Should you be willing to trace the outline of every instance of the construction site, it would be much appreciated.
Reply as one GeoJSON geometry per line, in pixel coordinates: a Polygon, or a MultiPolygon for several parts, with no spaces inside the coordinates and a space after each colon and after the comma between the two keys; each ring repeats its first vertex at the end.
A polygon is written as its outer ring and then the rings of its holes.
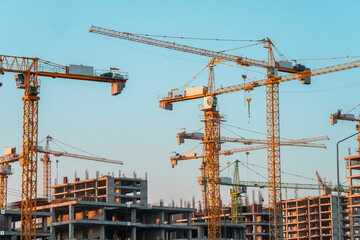
{"type": "MultiPolygon", "coordinates": [[[[345,39],[350,21],[359,25],[355,10],[360,7],[358,3],[327,6],[328,16],[316,2],[311,10],[305,6],[294,7],[293,3],[273,4],[242,3],[250,10],[243,13],[242,20],[249,24],[236,34],[233,27],[239,24],[238,12],[229,3],[201,6],[201,18],[197,10],[175,4],[146,3],[141,1],[146,10],[140,9],[136,3],[113,3],[111,8],[94,4],[91,9],[79,3],[73,3],[73,7],[49,5],[38,9],[27,2],[17,16],[33,11],[42,14],[31,16],[28,22],[14,21],[14,27],[24,25],[19,38],[9,26],[3,29],[10,32],[0,51],[0,100],[3,104],[0,145],[4,152],[0,158],[0,240],[112,240],[360,240],[360,100],[358,93],[360,60],[359,45],[345,39]],[[309,19],[302,20],[308,25],[306,29],[283,20],[309,10],[309,19]],[[294,14],[284,10],[284,16],[264,17],[268,9],[293,9],[294,14]],[[263,14],[258,21],[251,21],[256,8],[263,14]],[[336,12],[343,17],[338,23],[330,15],[336,12]],[[274,27],[278,23],[289,32],[278,32],[274,27]],[[310,25],[320,20],[324,18],[324,27],[310,25]],[[109,24],[110,20],[126,24],[109,24]],[[36,28],[29,25],[36,21],[36,28]]],[[[3,21],[16,13],[14,3],[0,3],[0,17],[3,21]]]]}

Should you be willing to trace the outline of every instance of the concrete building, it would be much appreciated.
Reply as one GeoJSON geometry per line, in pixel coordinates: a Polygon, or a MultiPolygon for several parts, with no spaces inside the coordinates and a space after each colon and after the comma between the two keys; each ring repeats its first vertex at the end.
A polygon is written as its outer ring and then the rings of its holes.
{"type": "MultiPolygon", "coordinates": [[[[283,201],[283,218],[284,239],[293,240],[301,239],[306,240],[328,240],[339,239],[339,233],[338,226],[339,220],[337,216],[338,206],[338,200],[337,196],[327,195],[322,195],[324,196],[283,201]]],[[[341,197],[340,207],[341,217],[341,233],[342,239],[350,239],[350,233],[349,220],[347,212],[346,197],[341,197]]]]}
{"type": "Polygon", "coordinates": [[[352,239],[360,239],[360,155],[356,155],[354,156],[350,156],[345,158],[346,164],[346,168],[348,171],[346,178],[350,179],[349,180],[349,192],[347,192],[348,204],[350,223],[350,234],[352,235],[352,239]]]}
{"type": "Polygon", "coordinates": [[[109,176],[105,176],[100,178],[90,179],[81,181],[77,177],[75,182],[68,183],[67,177],[64,177],[63,184],[52,186],[54,193],[52,196],[55,202],[66,198],[91,201],[113,203],[124,203],[139,204],[145,206],[147,205],[147,198],[148,194],[147,189],[147,181],[139,178],[133,178],[119,177],[117,178],[109,176]]]}
{"type": "MultiPolygon", "coordinates": [[[[220,215],[221,221],[221,239],[245,240],[246,238],[245,227],[245,223],[231,223],[231,209],[227,207],[224,207],[221,216],[220,215]]],[[[207,217],[200,212],[196,212],[191,219],[192,225],[197,230],[192,232],[192,240],[208,240],[208,226],[207,217]]],[[[189,220],[181,218],[176,222],[183,223],[187,223],[189,220]]],[[[184,238],[181,234],[177,234],[175,239],[179,240],[184,238]]]]}
{"type": "MultiPolygon", "coordinates": [[[[16,240],[20,239],[21,229],[21,212],[18,210],[0,210],[0,240],[16,240]]],[[[37,212],[37,239],[47,239],[53,236],[51,234],[47,224],[47,220],[51,215],[51,213],[43,212],[37,212]]]]}
{"type": "Polygon", "coordinates": [[[178,219],[178,214],[189,220],[197,209],[189,208],[165,207],[161,202],[159,206],[152,206],[148,205],[148,199],[147,180],[134,177],[133,178],[104,176],[99,178],[89,179],[80,181],[77,177],[75,182],[68,183],[67,178],[64,178],[63,184],[52,186],[54,193],[52,194],[53,200],[51,204],[38,207],[38,210],[50,213],[51,217],[48,218],[48,225],[53,238],[58,239],[106,239],[157,240],[174,239],[174,235],[180,235],[185,239],[192,239],[192,232],[196,229],[190,220],[186,224],[176,223],[173,219],[178,219]]]}
{"type": "Polygon", "coordinates": [[[83,201],[65,199],[49,205],[39,207],[38,210],[51,213],[51,218],[47,221],[54,239],[122,239],[141,240],[160,239],[158,240],[173,239],[173,234],[181,234],[187,238],[184,239],[191,239],[192,231],[196,230],[196,227],[191,226],[191,220],[185,225],[173,223],[173,216],[179,214],[184,214],[189,220],[195,209],[189,208],[182,208],[158,206],[143,206],[139,204],[123,203],[115,203],[83,201]]]}
{"type": "Polygon", "coordinates": [[[269,213],[263,209],[262,205],[260,204],[252,204],[249,206],[244,206],[244,212],[243,210],[244,219],[244,223],[246,226],[246,240],[268,240],[269,238],[269,213]]]}

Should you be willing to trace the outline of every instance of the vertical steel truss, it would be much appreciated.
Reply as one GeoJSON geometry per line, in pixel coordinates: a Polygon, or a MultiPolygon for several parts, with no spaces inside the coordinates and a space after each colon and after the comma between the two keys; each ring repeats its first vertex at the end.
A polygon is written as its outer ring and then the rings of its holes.
{"type": "Polygon", "coordinates": [[[22,174],[22,191],[21,214],[21,240],[27,240],[36,239],[36,210],[37,176],[37,156],[38,134],[38,104],[39,98],[37,95],[38,90],[37,73],[37,62],[35,59],[34,61],[28,70],[24,73],[25,77],[25,95],[23,99],[24,103],[23,112],[23,151],[22,174]],[[31,74],[30,72],[35,72],[35,74],[31,74]]]}
{"type": "Polygon", "coordinates": [[[236,161],[235,165],[233,181],[234,186],[232,187],[231,202],[231,210],[232,222],[235,223],[240,223],[242,219],[241,218],[243,210],[242,207],[243,207],[241,193],[240,181],[239,172],[238,161],[236,161]]]}
{"type": "MultiPolygon", "coordinates": [[[[202,196],[202,205],[203,203],[202,209],[204,216],[208,216],[208,209],[207,192],[207,185],[203,183],[201,184],[202,196]]],[[[206,164],[205,159],[202,159],[201,172],[201,180],[202,180],[206,179],[206,173],[205,168],[206,170],[206,164]]],[[[203,156],[205,156],[205,154],[203,151],[203,156]]]]}
{"type": "Polygon", "coordinates": [[[206,166],[205,171],[207,182],[207,211],[209,219],[208,222],[208,239],[217,240],[221,239],[221,232],[220,211],[221,207],[220,196],[220,191],[219,160],[219,151],[221,150],[220,133],[220,115],[216,109],[205,110],[204,117],[204,139],[203,146],[205,154],[205,160],[206,166]]]}
{"type": "Polygon", "coordinates": [[[51,162],[48,154],[44,154],[42,158],[43,166],[43,192],[44,198],[46,198],[49,202],[50,200],[50,195],[51,177],[51,162]]]}
{"type": "Polygon", "coordinates": [[[269,212],[269,221],[270,227],[269,231],[271,240],[283,239],[282,207],[281,202],[281,176],[280,153],[280,135],[279,112],[279,85],[277,82],[273,82],[266,85],[266,111],[267,133],[267,142],[268,176],[268,190],[269,212]]]}
{"type": "Polygon", "coordinates": [[[0,203],[0,210],[5,210],[7,205],[7,182],[8,178],[7,173],[8,163],[1,163],[0,166],[0,203]]]}

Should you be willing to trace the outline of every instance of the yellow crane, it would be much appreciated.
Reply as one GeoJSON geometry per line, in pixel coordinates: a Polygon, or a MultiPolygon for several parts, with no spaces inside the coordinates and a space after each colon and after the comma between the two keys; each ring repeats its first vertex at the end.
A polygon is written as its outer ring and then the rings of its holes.
{"type": "Polygon", "coordinates": [[[261,40],[268,51],[268,61],[262,61],[234,55],[189,46],[145,37],[139,35],[92,26],[89,32],[122,39],[194,54],[210,57],[213,58],[207,66],[210,72],[207,88],[198,89],[190,94],[188,92],[174,91],[169,92],[168,96],[159,100],[160,107],[168,110],[172,110],[172,103],[182,101],[200,98],[204,98],[204,120],[204,138],[203,147],[205,154],[205,159],[202,166],[205,170],[208,181],[208,204],[210,219],[208,224],[209,229],[210,239],[221,239],[220,224],[220,205],[219,182],[219,161],[218,156],[221,149],[220,134],[220,123],[222,118],[216,108],[216,95],[242,90],[250,91],[255,87],[266,85],[266,107],[267,141],[268,183],[268,190],[270,226],[270,239],[279,239],[283,237],[282,230],[282,216],[281,197],[280,142],[279,103],[279,83],[292,80],[298,79],[304,84],[310,84],[310,77],[313,76],[359,67],[360,61],[356,61],[348,63],[331,66],[310,71],[310,69],[300,64],[293,66],[291,62],[283,61],[275,61],[273,50],[274,44],[268,39],[261,40]],[[246,66],[255,66],[267,69],[267,78],[238,85],[215,89],[213,68],[215,64],[222,61],[234,62],[239,65],[246,66]],[[283,76],[278,76],[279,71],[291,74],[283,76]]]}
{"type": "MultiPolygon", "coordinates": [[[[315,76],[360,67],[360,60],[316,69],[299,74],[289,74],[281,76],[274,76],[259,80],[216,89],[211,93],[203,93],[190,96],[186,96],[186,93],[174,94],[170,91],[167,96],[159,100],[160,102],[160,106],[166,109],[172,109],[172,103],[182,101],[200,98],[204,98],[204,103],[210,99],[216,99],[215,96],[218,95],[243,90],[251,90],[256,87],[263,86],[267,86],[267,99],[266,103],[267,109],[267,136],[268,166],[268,191],[270,226],[270,236],[274,239],[280,239],[282,236],[282,215],[281,204],[277,204],[281,202],[281,180],[280,157],[280,140],[279,136],[278,87],[278,83],[294,80],[299,80],[308,82],[311,76],[315,76]],[[272,84],[274,81],[277,84],[272,84]],[[271,84],[270,88],[268,85],[271,84]]],[[[219,139],[212,138],[211,141],[219,141],[219,139]]]]}
{"type": "Polygon", "coordinates": [[[323,195],[327,195],[330,194],[330,190],[328,186],[327,187],[327,183],[325,177],[323,181],[319,174],[317,170],[315,173],[317,177],[319,182],[321,185],[323,189],[323,195]]]}
{"type": "MultiPolygon", "coordinates": [[[[247,148],[236,148],[228,150],[219,151],[219,155],[230,155],[237,152],[240,152],[256,150],[267,148],[267,145],[265,145],[267,142],[266,140],[256,139],[232,138],[221,136],[220,139],[221,142],[226,142],[241,143],[245,145],[258,144],[263,144],[263,145],[259,145],[247,148]]],[[[326,146],[322,144],[308,144],[312,142],[324,140],[329,140],[328,136],[320,136],[322,137],[317,137],[300,139],[283,141],[280,141],[280,145],[285,146],[311,147],[322,148],[326,148],[326,146]]],[[[177,134],[177,138],[178,146],[185,142],[185,139],[204,141],[204,134],[199,132],[190,133],[183,129],[183,132],[177,134]]],[[[193,157],[197,155],[194,153],[188,153],[183,156],[179,155],[172,158],[172,167],[174,167],[174,164],[177,164],[177,160],[184,160],[188,157],[193,157]]],[[[206,193],[206,188],[204,184],[202,184],[202,197],[203,211],[206,215],[207,212],[206,193]]],[[[206,179],[205,175],[205,171],[202,166],[201,171],[201,175],[203,179],[206,179]]]]}
{"type": "Polygon", "coordinates": [[[342,114],[342,111],[339,109],[335,114],[331,114],[330,118],[331,120],[331,125],[333,125],[337,123],[337,120],[353,121],[358,123],[356,125],[356,129],[359,132],[357,142],[358,140],[358,150],[360,154],[360,117],[357,118],[353,115],[355,114],[342,114]]]}
{"type": "Polygon", "coordinates": [[[8,176],[12,174],[11,167],[9,164],[10,162],[17,161],[22,157],[18,155],[17,155],[13,148],[7,148],[4,155],[0,157],[0,210],[5,210],[7,205],[7,190],[8,176]]]}
{"type": "Polygon", "coordinates": [[[41,160],[43,163],[43,196],[50,201],[51,176],[51,164],[50,155],[52,155],[58,157],[62,156],[74,158],[94,161],[106,163],[116,164],[123,165],[122,161],[113,160],[105,158],[76,154],[51,150],[49,146],[50,141],[54,140],[49,134],[46,138],[46,144],[44,149],[39,147],[38,146],[38,151],[39,153],[43,153],[43,157],[42,155],[41,160]]]}
{"type": "MultiPolygon", "coordinates": [[[[43,196],[48,200],[50,200],[51,174],[51,166],[50,155],[58,157],[64,156],[74,158],[94,161],[106,163],[116,164],[123,165],[122,161],[113,160],[105,158],[83,155],[70,153],[66,152],[54,151],[49,148],[49,142],[53,139],[51,136],[47,136],[47,140],[45,148],[38,146],[37,153],[43,153],[41,160],[43,163],[43,196]]],[[[0,210],[5,210],[7,205],[7,181],[8,175],[12,175],[11,168],[9,164],[20,161],[21,164],[23,161],[23,153],[17,154],[16,152],[16,148],[5,148],[5,155],[0,157],[0,180],[1,184],[0,195],[0,210]]]]}
{"type": "MultiPolygon", "coordinates": [[[[325,144],[314,144],[310,142],[325,140],[330,140],[326,135],[321,137],[305,138],[301,139],[282,141],[281,140],[280,145],[285,146],[312,147],[319,148],[326,148],[325,144]]],[[[199,178],[199,182],[201,186],[202,194],[203,212],[206,216],[208,214],[207,199],[207,190],[208,188],[204,167],[202,164],[201,171],[201,177],[199,178]]],[[[261,145],[256,145],[252,146],[219,151],[219,155],[229,156],[235,153],[246,152],[256,150],[267,149],[266,143],[261,145]]],[[[194,153],[187,153],[182,155],[175,153],[175,156],[171,157],[171,164],[172,168],[177,165],[177,161],[202,158],[203,165],[205,156],[194,153]]],[[[184,143],[185,139],[199,140],[204,141],[203,134],[199,133],[189,133],[183,132],[178,134],[177,133],[178,144],[184,143]]],[[[221,137],[221,142],[239,142],[247,144],[257,143],[259,144],[264,143],[264,140],[250,139],[233,138],[221,137]]],[[[220,182],[219,185],[225,185],[220,182]]]]}
{"type": "Polygon", "coordinates": [[[4,74],[5,72],[16,73],[15,77],[17,88],[24,89],[23,106],[23,153],[22,176],[22,182],[21,221],[21,239],[24,240],[36,239],[36,207],[37,179],[37,156],[38,134],[38,105],[40,89],[40,83],[38,80],[38,76],[57,78],[64,78],[77,80],[92,81],[106,83],[111,83],[111,90],[113,95],[119,94],[125,86],[125,83],[128,79],[127,74],[111,71],[98,74],[94,72],[93,67],[89,67],[80,65],[73,65],[65,66],[47,61],[37,58],[21,57],[4,55],[0,55],[0,74],[4,74]]]}
{"type": "MultiPolygon", "coordinates": [[[[280,145],[285,146],[291,146],[310,147],[321,148],[325,148],[327,147],[323,144],[310,144],[310,142],[329,139],[326,137],[314,137],[316,138],[311,138],[305,139],[307,138],[297,140],[293,140],[285,141],[281,142],[280,145]]],[[[222,150],[217,154],[227,156],[234,154],[234,153],[247,152],[255,150],[267,149],[267,145],[265,144],[261,144],[263,145],[257,145],[239,148],[235,148],[226,150],[222,150]]],[[[195,153],[187,153],[183,155],[179,154],[180,153],[175,153],[175,155],[171,157],[171,164],[172,168],[176,165],[178,161],[185,160],[197,159],[201,158],[205,158],[205,155],[199,155],[195,153]]]]}

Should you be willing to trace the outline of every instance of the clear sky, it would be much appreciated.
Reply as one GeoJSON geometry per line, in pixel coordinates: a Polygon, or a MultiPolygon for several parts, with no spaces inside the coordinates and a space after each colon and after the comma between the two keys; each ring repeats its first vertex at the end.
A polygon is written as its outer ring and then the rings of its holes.
{"type": "MultiPolygon", "coordinates": [[[[88,33],[91,24],[120,31],[161,35],[255,40],[269,37],[283,54],[289,59],[303,59],[324,58],[360,55],[359,1],[241,1],[237,0],[217,1],[154,1],[0,1],[0,54],[17,56],[36,57],[64,65],[81,64],[93,66],[97,69],[107,69],[117,67],[129,73],[130,78],[122,94],[113,98],[110,93],[110,86],[106,84],[68,80],[41,78],[41,86],[39,114],[39,141],[50,135],[56,139],[100,156],[124,161],[124,166],[120,167],[74,159],[59,158],[59,179],[66,175],[73,181],[75,172],[83,179],[87,169],[93,178],[97,170],[104,174],[120,170],[128,176],[132,176],[134,170],[141,178],[148,172],[149,184],[149,203],[155,203],[162,199],[167,203],[174,199],[178,204],[181,198],[189,201],[193,196],[200,201],[200,188],[196,181],[199,174],[200,161],[181,162],[173,170],[170,166],[170,157],[173,151],[185,153],[199,144],[188,140],[184,146],[177,146],[176,133],[185,128],[190,132],[202,128],[199,118],[201,112],[197,109],[202,100],[176,103],[172,112],[158,108],[157,96],[166,94],[170,89],[180,87],[203,68],[210,59],[203,57],[105,37],[88,33]]],[[[359,90],[359,69],[313,77],[311,86],[305,86],[297,81],[280,84],[280,117],[282,137],[292,139],[328,135],[331,140],[326,142],[327,150],[284,147],[281,152],[282,170],[314,179],[316,170],[329,181],[336,182],[336,155],[335,146],[337,141],[355,132],[355,123],[341,122],[335,126],[331,126],[329,116],[340,108],[346,112],[360,103],[359,90]]],[[[245,96],[252,98],[249,119],[243,91],[219,96],[220,113],[227,116],[228,124],[264,134],[258,134],[226,126],[222,130],[223,136],[265,139],[265,88],[259,88],[245,96]]],[[[22,137],[22,101],[23,91],[16,89],[13,75],[8,73],[0,77],[3,85],[0,89],[0,98],[2,111],[0,149],[15,145],[21,153],[22,137]]],[[[216,66],[216,86],[225,86],[242,82],[241,74],[247,74],[249,79],[257,79],[262,76],[251,71],[221,66],[216,66]]],[[[248,45],[248,42],[225,42],[186,40],[179,41],[170,39],[181,43],[218,51],[248,45]]],[[[18,164],[13,164],[15,174],[9,178],[9,202],[19,200],[21,169],[18,164]]],[[[228,52],[233,54],[261,60],[267,57],[266,49],[259,45],[228,52]]],[[[266,181],[266,170],[249,166],[259,174],[242,166],[240,179],[266,181]]],[[[250,152],[248,162],[266,167],[266,150],[250,152]]],[[[344,60],[300,61],[312,69],[357,59],[344,60]]],[[[348,147],[353,155],[357,146],[354,139],[341,144],[340,153],[341,159],[348,154],[348,147]]],[[[316,181],[283,174],[283,182],[317,183],[316,181]]],[[[221,158],[221,167],[226,166],[226,162],[236,160],[247,161],[246,154],[241,154],[221,158]]],[[[200,86],[207,83],[205,73],[190,86],[200,86]]],[[[42,192],[42,165],[39,160],[39,197],[42,192]]],[[[227,189],[223,187],[222,196],[224,203],[228,203],[227,189]]],[[[345,167],[341,161],[341,182],[345,181],[345,167]]],[[[234,144],[224,144],[223,149],[239,146],[234,144]]],[[[56,175],[56,168],[54,163],[52,169],[53,181],[56,175]]],[[[232,171],[225,170],[222,176],[232,175],[232,171]]],[[[310,192],[300,191],[300,196],[308,196],[310,192]]],[[[360,108],[352,111],[357,117],[360,108]]],[[[201,146],[194,150],[201,154],[201,146]]],[[[294,197],[291,190],[287,197],[294,197]]]]}

